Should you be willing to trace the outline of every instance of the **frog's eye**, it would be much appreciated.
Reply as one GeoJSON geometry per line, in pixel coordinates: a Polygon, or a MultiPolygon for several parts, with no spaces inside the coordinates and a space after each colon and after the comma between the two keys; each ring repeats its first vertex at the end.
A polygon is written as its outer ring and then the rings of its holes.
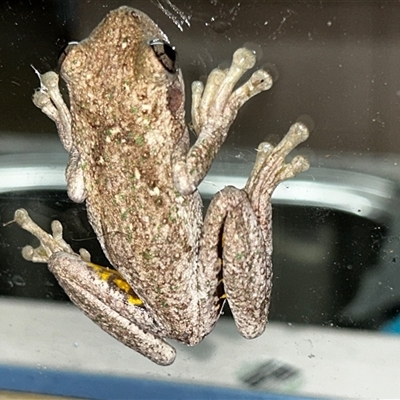
{"type": "Polygon", "coordinates": [[[178,60],[177,53],[171,45],[166,42],[159,40],[153,40],[148,43],[152,48],[156,56],[160,62],[169,73],[175,74],[178,68],[178,60]]]}
{"type": "Polygon", "coordinates": [[[77,42],[70,42],[66,44],[61,50],[58,57],[58,61],[57,63],[59,70],[65,59],[73,47],[74,47],[79,43],[77,42]]]}

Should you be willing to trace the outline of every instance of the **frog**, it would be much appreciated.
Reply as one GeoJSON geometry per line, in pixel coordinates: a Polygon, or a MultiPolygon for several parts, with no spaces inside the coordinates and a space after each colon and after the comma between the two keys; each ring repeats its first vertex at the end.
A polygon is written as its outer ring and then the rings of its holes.
{"type": "Polygon", "coordinates": [[[214,68],[204,83],[196,80],[192,85],[191,124],[186,124],[184,84],[176,50],[156,23],[142,11],[124,6],[110,12],[85,40],[68,45],[61,62],[59,74],[53,71],[39,74],[40,88],[35,91],[33,102],[44,114],[55,122],[61,142],[69,155],[66,176],[68,197],[76,203],[85,203],[89,221],[104,252],[114,269],[100,266],[91,261],[91,255],[83,248],[77,254],[63,238],[63,227],[59,221],[52,221],[50,234],[36,224],[25,209],[15,210],[14,220],[39,240],[39,247],[25,246],[22,251],[23,257],[33,262],[46,263],[73,303],[105,331],[127,346],[162,366],[173,364],[177,351],[167,340],[175,340],[191,346],[196,345],[213,330],[227,300],[240,335],[250,339],[263,334],[267,322],[272,284],[272,193],[280,182],[308,169],[310,164],[303,156],[297,156],[287,163],[286,158],[293,149],[308,138],[310,130],[304,122],[299,121],[291,125],[286,135],[275,147],[266,141],[259,145],[253,169],[243,189],[227,185],[213,197],[203,219],[202,202],[198,189],[226,138],[240,108],[252,97],[271,88],[274,78],[267,70],[258,69],[241,85],[238,81],[256,65],[256,54],[243,46],[234,52],[230,68],[214,68]],[[59,87],[59,76],[67,83],[69,107],[64,100],[59,87]],[[190,142],[190,134],[195,135],[195,143],[190,142]]]}

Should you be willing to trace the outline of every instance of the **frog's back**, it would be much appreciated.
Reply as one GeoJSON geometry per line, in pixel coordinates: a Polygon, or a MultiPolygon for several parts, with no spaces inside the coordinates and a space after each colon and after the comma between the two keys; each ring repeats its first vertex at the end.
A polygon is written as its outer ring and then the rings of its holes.
{"type": "Polygon", "coordinates": [[[63,63],[62,74],[68,85],[71,105],[73,142],[80,156],[80,161],[84,176],[89,218],[102,245],[111,262],[120,272],[170,334],[186,342],[191,335],[191,327],[195,326],[197,299],[192,299],[196,286],[196,266],[202,219],[200,198],[197,192],[183,197],[174,187],[172,176],[172,155],[178,149],[185,151],[189,141],[185,124],[183,80],[165,36],[147,16],[130,8],[122,7],[108,15],[89,38],[74,47],[63,63]]]}
{"type": "MultiPolygon", "coordinates": [[[[150,157],[146,162],[126,164],[125,168],[116,162],[107,164],[102,168],[93,169],[94,173],[87,182],[97,181],[96,188],[91,190],[86,202],[92,225],[97,227],[97,235],[112,264],[119,270],[131,286],[152,310],[156,317],[160,316],[159,322],[167,328],[173,326],[175,330],[172,336],[179,337],[178,329],[186,336],[195,322],[191,319],[198,314],[191,312],[197,307],[196,299],[192,298],[196,285],[196,272],[193,268],[197,265],[198,249],[202,221],[201,200],[197,192],[187,196],[180,195],[173,187],[170,162],[167,157],[162,162],[150,157]]],[[[128,157],[129,161],[137,157],[128,157]]]]}

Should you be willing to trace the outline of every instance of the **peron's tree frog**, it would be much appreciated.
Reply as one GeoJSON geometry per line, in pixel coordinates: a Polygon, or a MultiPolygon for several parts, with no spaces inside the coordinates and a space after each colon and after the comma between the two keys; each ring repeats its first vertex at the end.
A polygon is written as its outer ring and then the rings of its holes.
{"type": "Polygon", "coordinates": [[[66,106],[58,88],[58,76],[54,71],[40,75],[41,87],[34,95],[34,103],[56,123],[60,138],[70,158],[66,173],[69,197],[76,202],[86,201],[89,220],[105,253],[116,271],[92,264],[86,251],[76,255],[62,237],[61,223],[53,221],[51,236],[37,226],[23,209],[15,211],[15,220],[40,240],[40,248],[24,247],[23,255],[34,262],[46,262],[73,302],[108,333],[158,364],[169,365],[175,360],[175,350],[164,339],[172,338],[191,345],[197,344],[213,329],[225,300],[229,302],[237,327],[245,338],[254,338],[264,331],[270,302],[272,237],[270,197],[278,183],[308,168],[307,160],[297,156],[287,165],[284,159],[292,149],[308,137],[308,128],[302,123],[295,123],[276,148],[264,142],[259,147],[255,166],[244,189],[227,187],[214,196],[203,222],[201,200],[197,188],[209,169],[240,107],[253,96],[272,87],[272,78],[268,72],[258,69],[242,86],[235,88],[238,81],[255,63],[255,53],[244,48],[235,51],[230,68],[212,70],[206,84],[194,82],[192,86],[192,128],[198,138],[191,148],[188,128],[185,123],[183,82],[175,51],[166,36],[148,16],[132,8],[122,7],[109,13],[85,41],[69,46],[61,66],[61,76],[68,86],[70,109],[66,106]]]}

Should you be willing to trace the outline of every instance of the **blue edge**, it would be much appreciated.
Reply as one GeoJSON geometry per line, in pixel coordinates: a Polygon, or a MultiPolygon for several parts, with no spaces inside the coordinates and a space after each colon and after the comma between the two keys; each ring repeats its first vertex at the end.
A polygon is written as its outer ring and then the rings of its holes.
{"type": "Polygon", "coordinates": [[[112,376],[78,373],[52,370],[0,365],[0,389],[4,390],[17,391],[63,396],[70,396],[100,400],[149,399],[183,399],[223,399],[236,400],[247,399],[251,400],[255,399],[266,400],[279,399],[284,400],[305,399],[302,397],[290,396],[225,388],[207,386],[183,384],[175,382],[171,382],[112,376]]]}

